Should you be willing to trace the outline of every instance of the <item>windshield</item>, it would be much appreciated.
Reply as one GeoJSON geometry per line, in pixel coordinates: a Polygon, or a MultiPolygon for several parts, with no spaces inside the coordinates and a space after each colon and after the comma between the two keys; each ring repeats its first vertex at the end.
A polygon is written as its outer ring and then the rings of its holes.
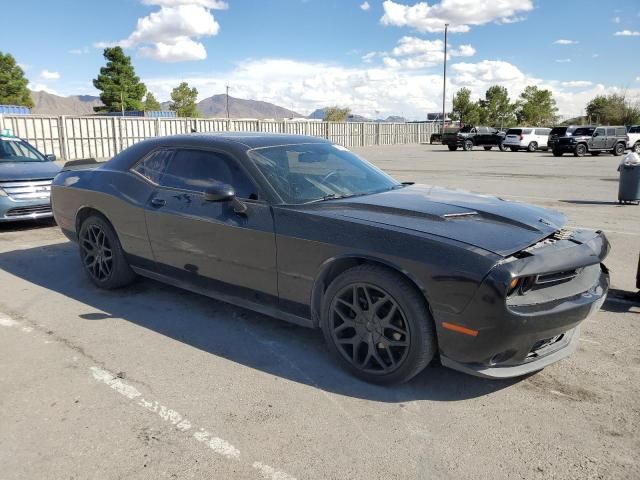
{"type": "Polygon", "coordinates": [[[380,170],[342,146],[330,144],[322,143],[318,144],[300,144],[261,148],[247,151],[249,157],[286,204],[301,204],[319,200],[366,194],[388,190],[402,185],[380,170]]]}
{"type": "Polygon", "coordinates": [[[4,139],[0,139],[0,162],[42,162],[49,160],[28,143],[20,139],[4,139]]]}
{"type": "Polygon", "coordinates": [[[576,136],[592,136],[595,130],[594,128],[578,128],[574,131],[573,135],[576,136]]]}

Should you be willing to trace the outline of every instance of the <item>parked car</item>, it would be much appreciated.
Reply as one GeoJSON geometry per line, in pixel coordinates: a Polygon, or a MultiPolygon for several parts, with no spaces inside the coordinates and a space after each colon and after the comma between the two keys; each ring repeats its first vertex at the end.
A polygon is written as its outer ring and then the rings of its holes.
{"type": "Polygon", "coordinates": [[[4,222],[45,218],[53,216],[50,204],[50,194],[52,179],[61,169],[54,163],[55,155],[44,155],[26,141],[4,132],[0,136],[0,222],[4,222]]]}
{"type": "Polygon", "coordinates": [[[509,148],[513,151],[524,149],[530,152],[534,152],[539,149],[546,150],[549,136],[551,129],[547,128],[535,128],[520,127],[507,130],[504,142],[504,146],[509,148]]]}
{"type": "Polygon", "coordinates": [[[628,139],[627,148],[631,149],[634,153],[640,153],[640,125],[636,125],[630,127],[627,132],[628,139]]]}
{"type": "Polygon", "coordinates": [[[575,130],[571,136],[558,138],[553,150],[553,156],[562,156],[563,153],[572,153],[576,156],[580,157],[590,153],[595,156],[603,152],[610,152],[616,156],[622,155],[626,148],[628,141],[628,137],[624,126],[601,126],[597,127],[580,127],[575,130]]]}
{"type": "Polygon", "coordinates": [[[552,151],[558,138],[567,136],[571,136],[573,133],[579,126],[572,125],[568,126],[561,126],[553,127],[550,132],[547,143],[547,148],[552,151]]]}
{"type": "Polygon", "coordinates": [[[504,137],[504,133],[495,128],[482,126],[466,126],[460,129],[447,129],[442,136],[442,144],[448,146],[449,150],[454,151],[461,147],[466,151],[471,151],[475,146],[480,146],[487,150],[491,150],[495,145],[502,151],[506,151],[503,145],[504,137]]]}
{"type": "Polygon", "coordinates": [[[316,137],[239,133],[159,137],[135,144],[102,165],[89,169],[61,172],[54,180],[52,195],[55,218],[66,236],[79,244],[81,262],[90,280],[100,288],[125,287],[138,274],[306,326],[321,328],[331,352],[354,374],[370,382],[391,383],[410,380],[437,356],[445,366],[480,376],[504,378],[523,375],[540,369],[570,354],[577,347],[579,324],[602,304],[608,289],[608,272],[602,265],[610,246],[602,231],[566,230],[566,218],[559,212],[488,196],[399,182],[341,146],[316,137]]]}

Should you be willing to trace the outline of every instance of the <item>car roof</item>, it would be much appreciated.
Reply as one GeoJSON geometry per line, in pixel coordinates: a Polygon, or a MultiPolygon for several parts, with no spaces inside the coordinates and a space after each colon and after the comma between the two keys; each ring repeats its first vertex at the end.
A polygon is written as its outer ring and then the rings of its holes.
{"type": "Polygon", "coordinates": [[[312,143],[332,143],[324,138],[310,136],[254,132],[216,132],[214,133],[197,133],[156,137],[139,142],[121,152],[106,163],[105,167],[112,169],[127,170],[136,162],[150,152],[158,148],[218,148],[237,154],[251,149],[285,145],[312,143]]]}

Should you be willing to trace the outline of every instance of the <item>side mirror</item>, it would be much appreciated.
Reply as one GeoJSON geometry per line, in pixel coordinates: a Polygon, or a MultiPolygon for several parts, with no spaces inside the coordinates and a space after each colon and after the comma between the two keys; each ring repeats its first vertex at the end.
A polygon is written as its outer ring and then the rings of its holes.
{"type": "Polygon", "coordinates": [[[56,155],[54,154],[48,154],[44,156],[50,161],[56,161],[56,155]]]}
{"type": "Polygon", "coordinates": [[[221,202],[230,201],[235,198],[235,192],[233,188],[229,184],[212,184],[203,191],[204,200],[212,202],[221,202]]]}
{"type": "Polygon", "coordinates": [[[594,138],[599,136],[599,133],[598,132],[594,132],[593,136],[594,138]]]}

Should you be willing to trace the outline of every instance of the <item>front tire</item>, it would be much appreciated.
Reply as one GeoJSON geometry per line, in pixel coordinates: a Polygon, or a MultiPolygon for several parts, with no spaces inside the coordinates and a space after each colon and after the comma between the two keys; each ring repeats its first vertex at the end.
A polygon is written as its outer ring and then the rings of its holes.
{"type": "Polygon", "coordinates": [[[113,289],[122,287],[132,283],[136,276],[127,261],[116,233],[113,228],[102,216],[92,215],[83,222],[79,230],[78,241],[80,249],[80,255],[83,266],[90,279],[97,287],[105,289],[113,289]]]}
{"type": "Polygon", "coordinates": [[[620,142],[616,144],[612,152],[614,156],[619,156],[623,155],[625,150],[625,145],[622,143],[620,142]]]}
{"type": "Polygon", "coordinates": [[[321,325],[329,349],[352,374],[368,382],[380,384],[394,384],[408,381],[428,365],[436,353],[436,338],[434,324],[423,295],[403,276],[396,272],[378,266],[363,265],[347,270],[332,282],[323,299],[321,325]]]}
{"type": "Polygon", "coordinates": [[[463,146],[463,150],[465,151],[469,151],[473,150],[474,144],[472,140],[465,140],[463,146]]]}
{"type": "Polygon", "coordinates": [[[587,148],[585,144],[578,144],[575,148],[574,152],[574,156],[579,157],[583,157],[587,152],[587,148]]]}

